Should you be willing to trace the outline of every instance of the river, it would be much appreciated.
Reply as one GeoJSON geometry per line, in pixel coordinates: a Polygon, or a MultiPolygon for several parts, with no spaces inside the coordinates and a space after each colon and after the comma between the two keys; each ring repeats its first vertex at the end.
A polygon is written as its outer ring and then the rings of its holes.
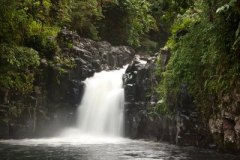
{"type": "Polygon", "coordinates": [[[237,156],[217,153],[213,151],[194,148],[192,147],[181,147],[165,143],[161,143],[149,142],[138,140],[139,141],[118,138],[114,139],[106,139],[85,137],[85,139],[71,139],[73,140],[57,138],[49,139],[36,139],[14,140],[8,140],[0,141],[0,159],[3,160],[239,160],[240,156],[237,156]]]}

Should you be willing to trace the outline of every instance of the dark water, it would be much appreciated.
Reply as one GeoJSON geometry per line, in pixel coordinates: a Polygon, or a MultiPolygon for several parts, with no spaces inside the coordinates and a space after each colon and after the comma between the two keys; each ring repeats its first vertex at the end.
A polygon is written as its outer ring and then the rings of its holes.
{"type": "Polygon", "coordinates": [[[202,150],[194,148],[185,148],[167,144],[163,143],[158,143],[139,141],[133,141],[129,140],[118,143],[118,142],[111,143],[85,144],[81,144],[70,142],[66,142],[56,143],[56,139],[54,142],[50,140],[37,140],[33,141],[29,140],[22,140],[16,141],[0,141],[0,160],[139,160],[204,160],[240,160],[240,156],[236,156],[232,155],[215,153],[215,152],[207,150],[202,150]]]}

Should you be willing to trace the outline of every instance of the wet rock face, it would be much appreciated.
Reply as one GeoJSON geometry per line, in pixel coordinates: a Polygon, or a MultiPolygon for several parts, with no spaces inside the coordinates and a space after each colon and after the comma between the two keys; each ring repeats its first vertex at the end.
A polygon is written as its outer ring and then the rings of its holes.
{"type": "MultiPolygon", "coordinates": [[[[235,152],[240,150],[240,112],[239,108],[240,100],[240,94],[238,90],[238,86],[230,92],[225,94],[226,95],[222,95],[221,102],[222,105],[221,112],[211,117],[209,121],[209,128],[211,132],[214,137],[215,142],[221,151],[222,150],[231,152],[235,152]]],[[[240,86],[240,82],[237,85],[240,86]]]]}
{"type": "MultiPolygon", "coordinates": [[[[125,127],[126,135],[132,138],[134,138],[151,137],[151,133],[150,130],[154,129],[151,127],[147,128],[149,126],[156,122],[151,121],[146,117],[147,113],[147,106],[150,105],[151,97],[146,95],[151,93],[153,88],[150,86],[154,83],[156,83],[156,78],[152,76],[154,75],[152,68],[155,60],[150,58],[145,60],[141,60],[139,56],[136,56],[132,62],[128,67],[125,74],[123,78],[125,93],[125,127]]],[[[154,131],[152,133],[158,131],[157,126],[154,131]]],[[[157,102],[153,102],[151,103],[155,103],[157,102]]]]}
{"type": "Polygon", "coordinates": [[[59,77],[60,85],[55,82],[54,79],[57,75],[56,71],[52,70],[49,74],[54,76],[49,79],[47,90],[48,88],[48,107],[53,109],[50,116],[50,128],[55,128],[55,130],[64,126],[68,126],[74,123],[77,111],[76,111],[83,95],[84,91],[84,85],[83,81],[87,78],[93,76],[94,72],[99,72],[103,70],[110,70],[120,68],[129,63],[130,63],[134,56],[135,52],[133,49],[127,46],[113,46],[109,43],[105,41],[101,42],[97,42],[90,39],[82,38],[75,33],[71,31],[66,30],[62,30],[58,37],[59,44],[64,54],[72,58],[76,65],[66,74],[59,77]]]}
{"type": "MultiPolygon", "coordinates": [[[[26,106],[31,106],[18,117],[18,120],[13,119],[8,124],[0,123],[0,130],[5,132],[0,132],[0,138],[23,138],[37,136],[50,136],[66,126],[69,126],[74,124],[77,111],[76,111],[83,95],[85,86],[83,81],[87,78],[93,76],[94,72],[99,72],[103,70],[110,70],[120,68],[131,62],[134,56],[135,52],[132,48],[125,46],[113,46],[109,43],[104,41],[102,42],[97,42],[86,38],[82,38],[75,33],[64,29],[58,34],[58,44],[61,50],[61,56],[66,57],[72,61],[75,65],[71,68],[66,68],[67,73],[61,74],[59,70],[49,65],[46,59],[41,59],[41,68],[43,71],[45,79],[40,77],[34,88],[39,88],[34,91],[35,92],[25,96],[34,98],[34,103],[32,103],[22,97],[9,100],[14,103],[18,100],[26,106]]],[[[2,99],[0,99],[0,105],[6,103],[4,97],[4,93],[0,93],[1,96],[3,94],[2,99]]],[[[55,55],[54,59],[58,60],[59,59],[58,55],[55,55]]]]}
{"type": "Polygon", "coordinates": [[[218,145],[219,149],[227,151],[236,151],[240,149],[240,131],[240,122],[238,117],[231,119],[224,117],[216,116],[218,117],[211,118],[209,121],[209,127],[211,132],[214,136],[215,140],[215,143],[218,145]]]}
{"type": "Polygon", "coordinates": [[[69,31],[64,30],[59,34],[58,38],[60,43],[60,47],[64,50],[64,53],[69,55],[74,58],[77,63],[78,67],[75,68],[79,68],[80,66],[84,68],[84,72],[81,74],[81,78],[85,78],[89,76],[84,74],[84,73],[88,73],[90,74],[97,71],[98,72],[102,70],[106,70],[118,68],[129,63],[130,63],[134,56],[135,52],[133,49],[127,46],[113,46],[109,43],[105,41],[99,42],[84,38],[82,38],[75,33],[69,31]],[[68,46],[70,45],[71,47],[68,46]]]}
{"type": "Polygon", "coordinates": [[[67,72],[69,73],[59,77],[61,85],[57,84],[54,78],[58,76],[58,71],[52,70],[50,68],[49,73],[50,77],[47,84],[48,84],[49,93],[50,100],[55,102],[59,101],[63,102],[64,101],[71,104],[71,106],[77,105],[80,103],[82,95],[83,95],[84,85],[83,81],[87,78],[93,76],[94,72],[99,72],[103,70],[108,70],[117,68],[121,67],[128,62],[129,62],[134,53],[134,51],[130,48],[125,46],[115,47],[111,46],[111,44],[107,42],[96,42],[92,40],[88,39],[82,38],[70,31],[62,31],[58,37],[60,45],[65,55],[71,57],[76,66],[67,72]],[[127,59],[124,57],[129,57],[127,59]]]}
{"type": "MultiPolygon", "coordinates": [[[[174,107],[176,111],[175,116],[161,115],[161,116],[154,114],[149,114],[151,109],[157,105],[160,101],[155,90],[159,81],[162,79],[156,75],[156,63],[157,57],[143,58],[135,57],[132,63],[129,65],[123,78],[125,91],[125,125],[126,135],[132,138],[143,138],[163,141],[167,141],[172,143],[187,146],[202,146],[206,145],[207,138],[209,133],[201,129],[198,118],[198,114],[192,98],[188,93],[187,88],[184,84],[181,87],[181,94],[178,99],[179,102],[177,106],[174,107]]],[[[164,69],[170,56],[168,51],[161,52],[163,57],[162,62],[162,68],[164,69]]]]}
{"type": "Polygon", "coordinates": [[[166,141],[176,143],[177,129],[176,120],[175,118],[171,118],[167,116],[163,116],[153,115],[149,114],[149,109],[153,107],[157,104],[159,100],[156,93],[155,88],[159,80],[159,79],[156,75],[155,68],[156,70],[156,57],[142,58],[136,56],[133,61],[128,67],[124,76],[123,77],[125,92],[125,129],[127,137],[136,138],[142,138],[160,141],[166,141]]]}

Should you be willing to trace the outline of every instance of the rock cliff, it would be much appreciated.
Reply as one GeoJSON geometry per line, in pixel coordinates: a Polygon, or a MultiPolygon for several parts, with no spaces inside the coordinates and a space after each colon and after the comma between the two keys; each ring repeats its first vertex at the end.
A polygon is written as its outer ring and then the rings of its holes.
{"type": "Polygon", "coordinates": [[[170,55],[170,53],[164,50],[152,57],[142,59],[136,56],[133,61],[128,67],[124,76],[125,98],[125,116],[126,135],[132,138],[143,138],[155,140],[160,141],[167,141],[175,144],[187,146],[206,146],[211,142],[211,138],[208,130],[202,126],[199,120],[200,117],[193,102],[193,99],[188,93],[186,86],[183,85],[181,88],[181,93],[178,99],[178,105],[173,107],[175,108],[174,114],[170,115],[166,114],[160,114],[154,111],[157,107],[159,103],[162,103],[156,91],[157,84],[161,81],[161,77],[156,74],[157,70],[156,62],[159,57],[162,62],[162,68],[165,68],[170,55]]]}
{"type": "Polygon", "coordinates": [[[2,91],[0,93],[1,97],[5,97],[0,100],[0,116],[3,121],[0,122],[0,138],[21,138],[52,135],[64,127],[70,125],[74,125],[76,110],[81,100],[84,90],[84,85],[83,81],[87,78],[92,76],[96,72],[104,70],[110,70],[118,68],[131,62],[134,56],[135,52],[132,48],[125,46],[113,46],[109,43],[104,41],[98,42],[78,36],[76,33],[63,29],[58,36],[58,45],[61,53],[53,57],[54,61],[60,61],[61,59],[65,59],[71,62],[71,67],[53,65],[45,59],[41,59],[41,64],[39,68],[39,74],[35,75],[35,81],[33,89],[33,92],[25,95],[12,91],[6,94],[6,92],[2,91]]]}

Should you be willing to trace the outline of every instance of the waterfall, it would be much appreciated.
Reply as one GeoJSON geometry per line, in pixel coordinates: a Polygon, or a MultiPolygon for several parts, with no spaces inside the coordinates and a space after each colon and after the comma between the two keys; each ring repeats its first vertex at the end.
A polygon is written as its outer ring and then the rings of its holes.
{"type": "Polygon", "coordinates": [[[83,143],[102,143],[115,142],[119,140],[123,136],[124,112],[124,93],[122,77],[125,72],[126,67],[119,70],[108,71],[104,71],[97,73],[95,73],[93,77],[89,78],[84,81],[85,85],[85,89],[81,104],[79,105],[77,113],[77,124],[74,128],[70,128],[66,129],[60,133],[60,137],[66,138],[70,141],[77,141],[83,143]]]}
{"type": "Polygon", "coordinates": [[[95,73],[94,76],[85,80],[85,90],[81,104],[79,106],[78,111],[77,128],[83,132],[86,133],[102,135],[119,136],[123,135],[123,120],[124,116],[123,112],[124,106],[124,90],[122,87],[122,77],[126,69],[120,69],[122,70],[107,71],[103,71],[99,73],[95,73]]]}

